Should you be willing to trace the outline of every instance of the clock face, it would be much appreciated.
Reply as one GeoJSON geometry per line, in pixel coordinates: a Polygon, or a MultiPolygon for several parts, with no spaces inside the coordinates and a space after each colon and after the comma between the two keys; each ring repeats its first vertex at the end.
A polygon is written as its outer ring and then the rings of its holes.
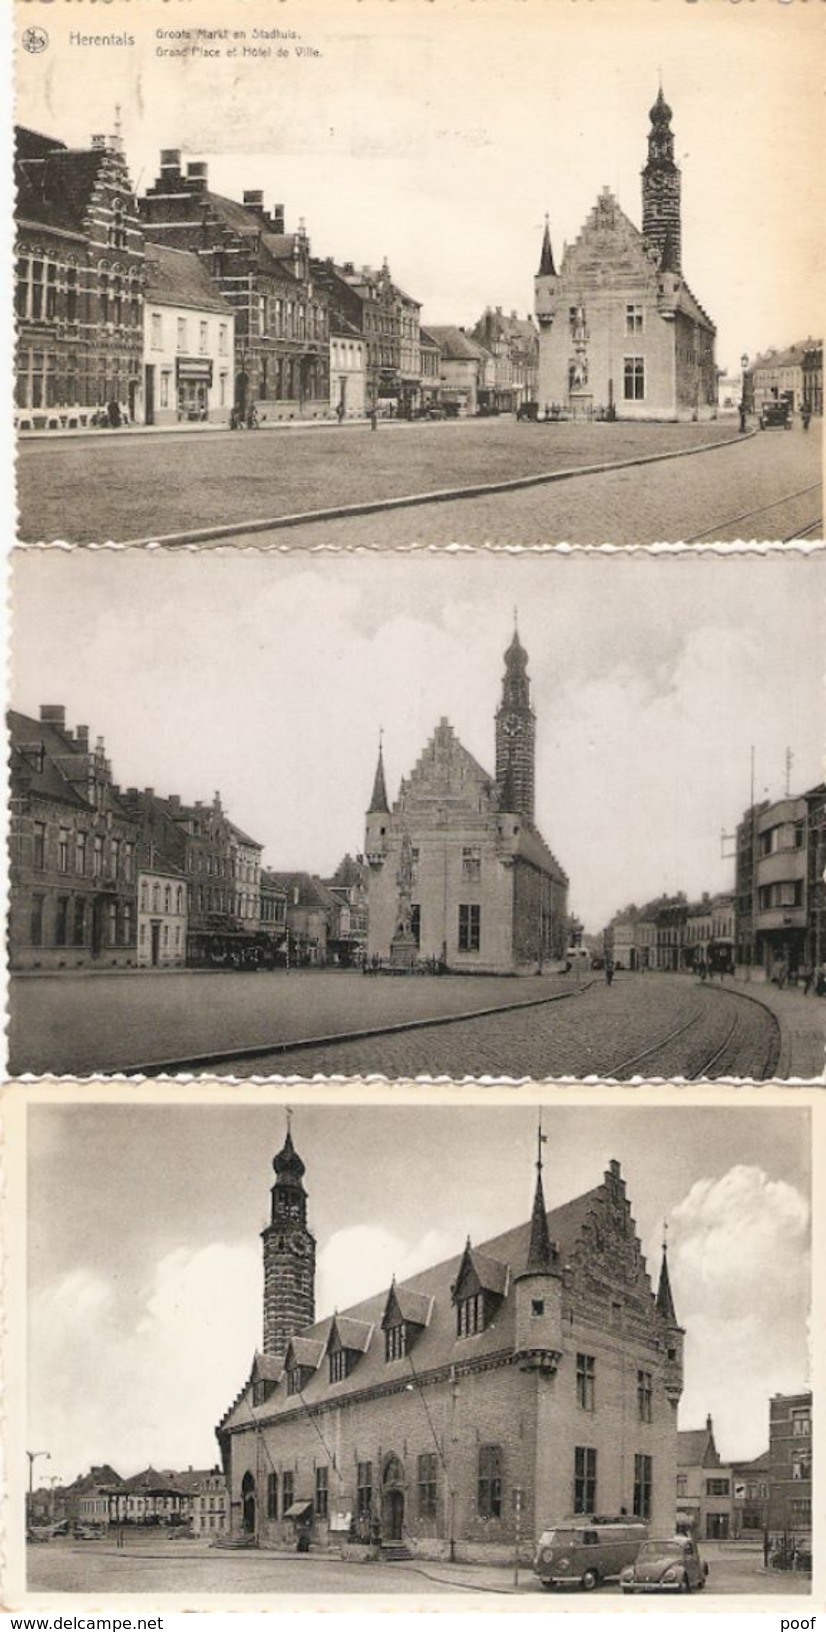
{"type": "Polygon", "coordinates": [[[288,1244],[290,1251],[297,1256],[301,1257],[307,1254],[308,1244],[306,1240],[303,1236],[296,1236],[289,1241],[288,1244]]]}
{"type": "Polygon", "coordinates": [[[516,717],[509,717],[504,723],[503,730],[507,735],[512,737],[521,734],[524,728],[522,720],[516,717]]]}

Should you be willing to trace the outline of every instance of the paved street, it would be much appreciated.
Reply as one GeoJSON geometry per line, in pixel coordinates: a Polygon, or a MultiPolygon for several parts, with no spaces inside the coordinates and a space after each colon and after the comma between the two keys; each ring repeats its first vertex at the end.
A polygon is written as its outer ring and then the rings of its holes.
{"type": "MultiPolygon", "coordinates": [[[[511,417],[411,424],[382,422],[374,435],[366,425],[285,429],[236,434],[225,431],[151,436],[98,434],[20,442],[17,466],[21,540],[62,539],[78,542],[139,539],[223,524],[239,525],[255,520],[421,492],[430,492],[685,449],[737,438],[736,422],[730,419],[706,424],[518,424],[511,417]]],[[[622,524],[635,536],[639,496],[666,468],[688,471],[690,509],[697,491],[712,483],[726,515],[751,488],[737,479],[743,451],[736,440],[721,468],[722,449],[682,463],[628,471],[613,491],[609,508],[581,511],[581,496],[570,512],[558,486],[450,505],[409,510],[341,523],[360,542],[385,543],[384,523],[389,522],[392,543],[424,535],[480,542],[487,536],[518,538],[522,521],[532,537],[582,538],[596,528],[604,539],[622,524]],[[738,496],[730,504],[728,489],[733,482],[738,496]]],[[[764,449],[751,464],[764,467],[766,492],[773,498],[802,482],[791,474],[792,447],[805,438],[775,434],[775,452],[767,462],[764,449]]],[[[278,541],[293,548],[305,545],[300,530],[291,529],[278,541]]],[[[817,434],[810,433],[811,456],[805,469],[817,466],[817,434]]],[[[605,480],[596,477],[586,479],[589,492],[605,480]]]]}
{"type": "Polygon", "coordinates": [[[16,1076],[25,1072],[67,1074],[179,1068],[205,1057],[201,1069],[225,1075],[381,1074],[391,1077],[423,1075],[532,1077],[604,1075],[727,1075],[764,1077],[773,1071],[780,1041],[777,1023],[767,1011],[726,986],[704,987],[687,976],[619,974],[610,990],[597,974],[579,988],[575,977],[370,977],[344,971],[294,972],[290,974],[178,973],[68,974],[13,977],[10,983],[10,1069],[16,1076]],[[298,1049],[288,1047],[301,1039],[324,1039],[382,1027],[408,1027],[433,1018],[475,1015],[488,1008],[511,1011],[298,1049]],[[231,1058],[233,1049],[251,1050],[247,1058],[231,1058]]]}
{"type": "Polygon", "coordinates": [[[822,537],[821,441],[813,426],[807,436],[797,424],[792,434],[768,431],[696,457],[569,479],[565,482],[370,516],[304,525],[289,530],[236,538],[238,543],[277,543],[295,548],[352,548],[357,545],[387,548],[409,545],[480,544],[545,544],[563,541],[585,545],[627,545],[696,540],[702,534],[701,542],[789,538],[819,521],[816,537],[822,537]]]}
{"type": "MultiPolygon", "coordinates": [[[[541,1589],[528,1565],[520,1566],[518,1590],[514,1586],[512,1566],[448,1564],[424,1560],[400,1564],[350,1563],[329,1555],[286,1556],[264,1551],[226,1551],[209,1547],[206,1542],[175,1541],[156,1534],[151,1539],[130,1537],[121,1552],[109,1541],[81,1543],[62,1539],[27,1549],[27,1583],[29,1591],[95,1594],[103,1592],[160,1594],[175,1592],[194,1594],[314,1594],[365,1594],[387,1596],[455,1593],[495,1595],[534,1595],[541,1589]]],[[[702,1550],[710,1571],[703,1602],[717,1595],[747,1594],[791,1599],[811,1593],[810,1578],[762,1570],[762,1553],[753,1547],[725,1544],[706,1544],[702,1550]]],[[[564,1608],[573,1596],[565,1591],[554,1595],[542,1593],[543,1606],[564,1608]]],[[[615,1582],[600,1589],[588,1604],[621,1594],[615,1582]]]]}

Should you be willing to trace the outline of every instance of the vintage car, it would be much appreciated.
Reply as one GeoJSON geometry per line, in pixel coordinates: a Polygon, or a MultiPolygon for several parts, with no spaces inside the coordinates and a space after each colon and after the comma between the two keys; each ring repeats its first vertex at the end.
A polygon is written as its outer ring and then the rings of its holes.
{"type": "Polygon", "coordinates": [[[775,401],[767,401],[762,407],[759,420],[760,428],[783,428],[788,430],[792,429],[791,405],[787,399],[782,399],[775,401]]]}
{"type": "Polygon", "coordinates": [[[542,1533],[537,1544],[533,1568],[545,1588],[550,1589],[566,1585],[590,1592],[603,1581],[620,1576],[625,1567],[632,1564],[647,1536],[647,1528],[643,1522],[622,1516],[606,1517],[580,1515],[565,1520],[560,1524],[542,1533]]]}
{"type": "Polygon", "coordinates": [[[695,1542],[690,1536],[679,1535],[664,1539],[650,1539],[642,1544],[632,1565],[622,1571],[619,1579],[623,1593],[656,1592],[676,1592],[687,1593],[705,1586],[708,1568],[701,1559],[695,1542]]]}

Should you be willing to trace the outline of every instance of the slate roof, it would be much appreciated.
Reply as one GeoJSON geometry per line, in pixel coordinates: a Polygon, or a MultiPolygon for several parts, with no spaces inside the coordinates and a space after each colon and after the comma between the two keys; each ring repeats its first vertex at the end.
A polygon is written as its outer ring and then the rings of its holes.
{"type": "Polygon", "coordinates": [[[677,1465],[685,1467],[690,1466],[719,1466],[719,1459],[714,1448],[713,1435],[707,1428],[696,1430],[678,1430],[677,1441],[677,1465]],[[707,1460],[712,1452],[711,1460],[707,1460]]]}
{"type": "Polygon", "coordinates": [[[231,833],[239,844],[259,850],[263,849],[262,845],[247,835],[235,824],[230,821],[227,824],[231,833]]]}
{"type": "Polygon", "coordinates": [[[268,879],[287,892],[288,906],[295,905],[303,907],[328,909],[337,907],[335,899],[319,878],[306,872],[269,872],[268,879]],[[298,890],[298,900],[295,902],[294,895],[298,890]]]}
{"type": "Polygon", "coordinates": [[[145,262],[146,276],[145,301],[186,307],[233,316],[234,308],[219,292],[202,261],[196,253],[148,241],[145,246],[145,262]]]}
{"type": "MultiPolygon", "coordinates": [[[[66,803],[88,811],[86,768],[92,748],[82,748],[77,742],[70,728],[61,727],[54,721],[36,719],[14,710],[8,710],[7,719],[12,749],[11,759],[12,767],[34,793],[62,800],[66,803]],[[42,772],[34,768],[34,751],[41,744],[45,752],[42,772]]],[[[127,820],[130,814],[114,784],[107,789],[107,809],[127,820]]]]}
{"type": "Polygon", "coordinates": [[[490,353],[464,333],[460,327],[451,325],[443,326],[431,326],[428,332],[438,346],[443,357],[449,360],[471,360],[475,361],[489,357],[490,353]]]}
{"type": "Polygon", "coordinates": [[[15,219],[80,234],[85,232],[88,210],[103,166],[109,156],[105,149],[70,150],[61,144],[49,145],[49,138],[40,138],[45,148],[37,154],[37,133],[27,132],[24,141],[19,145],[15,171],[17,192],[15,219]]]}
{"type": "MultiPolygon", "coordinates": [[[[429,1322],[416,1339],[416,1369],[420,1376],[466,1358],[474,1359],[512,1350],[515,1340],[515,1300],[506,1297],[492,1322],[481,1332],[465,1339],[457,1339],[453,1289],[467,1251],[466,1245],[459,1253],[396,1284],[397,1298],[412,1293],[432,1305],[429,1322]]],[[[334,1320],[340,1325],[346,1319],[375,1329],[367,1348],[346,1378],[330,1384],[326,1367],[319,1366],[302,1391],[305,1404],[340,1399],[409,1374],[407,1360],[386,1361],[381,1329],[389,1291],[385,1288],[347,1310],[345,1316],[331,1315],[304,1329],[290,1344],[313,1339],[324,1354],[334,1320]]],[[[560,1264],[564,1265],[575,1251],[585,1221],[603,1191],[602,1184],[548,1213],[550,1239],[557,1244],[560,1264]]],[[[473,1249],[478,1260],[517,1273],[525,1267],[529,1249],[531,1226],[530,1220],[473,1249]]],[[[264,1407],[254,1407],[248,1382],[222,1420],[221,1429],[240,1426],[295,1410],[295,1400],[287,1395],[271,1397],[264,1407]]]]}

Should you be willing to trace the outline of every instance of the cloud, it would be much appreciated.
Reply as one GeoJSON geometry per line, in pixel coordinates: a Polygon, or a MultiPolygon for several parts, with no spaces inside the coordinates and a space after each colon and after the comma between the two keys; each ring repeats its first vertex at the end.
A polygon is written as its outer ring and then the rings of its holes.
{"type": "Polygon", "coordinates": [[[725,1457],[751,1457],[767,1447],[768,1439],[768,1400],[771,1393],[793,1391],[807,1385],[808,1372],[806,1335],[810,1304],[809,1206],[801,1191],[781,1180],[771,1180],[759,1166],[736,1165],[718,1178],[700,1178],[672,1211],[669,1256],[677,1315],[687,1332],[685,1390],[680,1410],[681,1427],[699,1426],[710,1411],[714,1419],[717,1445],[725,1457]]]}
{"type": "Polygon", "coordinates": [[[130,1474],[151,1463],[157,1466],[212,1465],[218,1457],[213,1428],[247,1376],[254,1348],[260,1345],[260,1260],[257,1245],[231,1247],[213,1242],[198,1251],[178,1247],[155,1264],[143,1289],[118,1285],[91,1271],[79,1268],[41,1291],[31,1301],[29,1343],[37,1358],[29,1406],[30,1432],[51,1450],[55,1471],[68,1481],[94,1463],[108,1461],[121,1473],[130,1474]]]}
{"type": "Polygon", "coordinates": [[[317,1307],[320,1313],[329,1313],[335,1308],[346,1308],[389,1287],[393,1276],[400,1281],[431,1265],[441,1262],[456,1251],[456,1242],[434,1229],[423,1234],[412,1247],[383,1226],[359,1225],[335,1232],[319,1256],[317,1270],[317,1307]]]}

